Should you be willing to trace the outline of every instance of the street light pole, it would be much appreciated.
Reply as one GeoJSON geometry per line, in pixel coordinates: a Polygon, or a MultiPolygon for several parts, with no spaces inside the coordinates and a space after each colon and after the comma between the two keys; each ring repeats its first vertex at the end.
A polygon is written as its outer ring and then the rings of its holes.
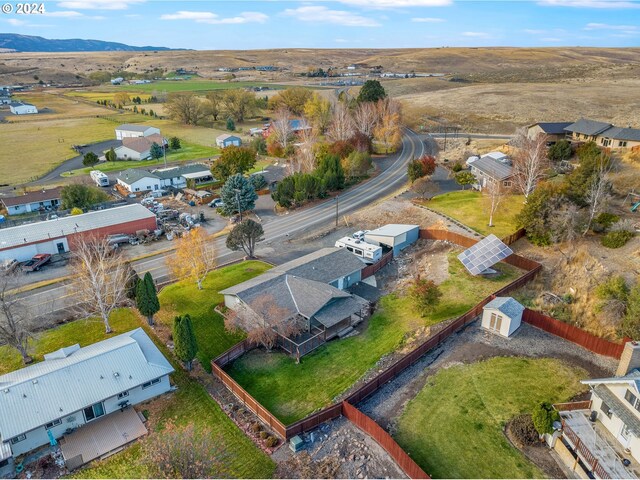
{"type": "Polygon", "coordinates": [[[165,144],[165,140],[163,137],[163,145],[164,159],[164,163],[165,169],[167,166],[167,157],[166,153],[167,147],[168,145],[165,144]]]}
{"type": "Polygon", "coordinates": [[[336,227],[338,227],[339,209],[339,197],[337,194],[336,199],[336,212],[335,223],[336,227]]]}

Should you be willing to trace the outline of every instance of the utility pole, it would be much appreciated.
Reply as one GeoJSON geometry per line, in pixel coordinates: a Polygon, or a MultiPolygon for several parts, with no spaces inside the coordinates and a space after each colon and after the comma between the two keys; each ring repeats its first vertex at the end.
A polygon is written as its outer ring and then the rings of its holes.
{"type": "Polygon", "coordinates": [[[234,190],[236,194],[236,198],[238,206],[239,216],[240,224],[242,221],[242,214],[240,200],[240,190],[238,189],[234,189],[234,190]]]}
{"type": "Polygon", "coordinates": [[[339,196],[336,196],[336,213],[335,222],[335,226],[338,227],[339,211],[339,196]]]}

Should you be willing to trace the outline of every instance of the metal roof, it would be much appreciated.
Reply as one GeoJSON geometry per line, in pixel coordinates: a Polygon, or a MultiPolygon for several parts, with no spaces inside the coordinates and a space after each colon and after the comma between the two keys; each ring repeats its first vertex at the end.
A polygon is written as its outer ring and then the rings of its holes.
{"type": "Polygon", "coordinates": [[[602,135],[601,136],[614,139],[619,140],[640,141],[640,129],[627,128],[617,127],[612,127],[599,134],[602,135]]]}
{"type": "Polygon", "coordinates": [[[540,122],[529,126],[529,128],[537,125],[542,129],[544,133],[552,135],[561,135],[566,133],[565,129],[574,122],[540,122]]]}
{"type": "Polygon", "coordinates": [[[564,129],[568,131],[588,135],[596,135],[612,127],[613,125],[609,123],[600,122],[588,119],[581,118],[576,122],[569,125],[564,129]]]}
{"type": "Polygon", "coordinates": [[[61,187],[57,187],[49,190],[40,190],[26,193],[23,195],[4,197],[0,197],[0,199],[7,207],[12,206],[23,205],[32,203],[48,201],[61,198],[61,187]]]}
{"type": "Polygon", "coordinates": [[[201,174],[206,173],[210,175],[210,168],[203,164],[196,163],[175,167],[170,168],[156,169],[151,172],[159,178],[163,179],[167,179],[179,177],[188,174],[200,173],[201,174]]]}
{"type": "Polygon", "coordinates": [[[0,250],[19,246],[25,244],[40,242],[76,233],[85,232],[100,228],[148,218],[155,218],[155,214],[140,204],[133,204],[120,207],[95,211],[79,215],[65,217],[7,228],[0,229],[0,250]]]}
{"type": "Polygon", "coordinates": [[[493,234],[486,237],[460,254],[458,258],[472,275],[477,275],[481,274],[486,270],[490,268],[495,264],[504,259],[514,252],[498,238],[493,234]]]}
{"type": "Polygon", "coordinates": [[[123,124],[117,127],[116,126],[116,131],[120,130],[121,131],[127,131],[144,132],[149,129],[152,128],[157,128],[155,127],[143,125],[129,124],[123,124]]]}
{"type": "Polygon", "coordinates": [[[417,228],[419,229],[419,225],[397,224],[388,224],[378,228],[370,231],[365,234],[365,239],[367,235],[384,236],[396,237],[409,232],[417,228]]]}
{"type": "Polygon", "coordinates": [[[475,160],[470,164],[472,169],[476,169],[493,179],[499,180],[503,180],[512,176],[513,174],[513,167],[498,161],[488,155],[475,160]]]}
{"type": "Polygon", "coordinates": [[[512,319],[521,315],[524,310],[524,306],[511,297],[497,297],[491,301],[482,308],[487,309],[494,309],[498,310],[506,315],[512,319]]]}
{"type": "Polygon", "coordinates": [[[80,410],[117,394],[173,372],[175,370],[143,330],[140,328],[79,349],[64,357],[56,359],[48,359],[40,363],[0,376],[0,435],[4,441],[80,410]]]}

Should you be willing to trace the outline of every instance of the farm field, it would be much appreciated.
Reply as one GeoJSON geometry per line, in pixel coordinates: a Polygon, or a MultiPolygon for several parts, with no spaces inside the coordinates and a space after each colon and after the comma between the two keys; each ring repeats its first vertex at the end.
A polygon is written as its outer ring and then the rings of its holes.
{"type": "Polygon", "coordinates": [[[331,403],[335,397],[344,392],[369,370],[383,356],[401,348],[411,334],[419,329],[462,314],[490,293],[502,287],[520,275],[519,269],[500,264],[501,275],[493,279],[480,279],[467,274],[460,262],[455,261],[455,252],[449,256],[449,278],[439,285],[443,294],[441,302],[428,317],[422,318],[415,312],[411,298],[394,294],[383,297],[378,304],[378,309],[370,319],[366,329],[355,337],[329,342],[303,358],[300,364],[279,351],[268,353],[261,350],[254,350],[236,360],[227,369],[229,374],[244,388],[285,424],[290,424],[331,403]]]}
{"type": "Polygon", "coordinates": [[[152,94],[153,91],[161,92],[165,91],[169,93],[174,92],[190,91],[197,92],[205,92],[211,90],[220,90],[238,88],[243,88],[261,86],[266,86],[272,89],[280,89],[284,86],[265,82],[247,81],[219,81],[197,78],[188,80],[174,81],[167,80],[153,81],[153,83],[132,85],[125,84],[117,86],[103,85],[91,88],[93,92],[105,93],[113,95],[118,92],[125,92],[136,95],[140,93],[152,94]]]}
{"type": "Polygon", "coordinates": [[[497,357],[485,361],[464,365],[455,365],[440,371],[427,380],[427,384],[419,394],[408,403],[398,422],[394,438],[411,457],[433,478],[543,478],[544,474],[519,451],[511,445],[503,433],[503,428],[508,420],[521,413],[530,413],[536,404],[543,401],[558,402],[566,401],[586,388],[578,382],[585,377],[586,372],[554,359],[529,359],[510,357],[497,357]]]}
{"type": "MultiPolygon", "coordinates": [[[[274,471],[274,463],[248,439],[224,413],[201,385],[184,371],[164,344],[137,314],[132,309],[120,309],[112,314],[111,323],[115,335],[142,326],[177,370],[170,378],[178,388],[175,393],[158,397],[143,407],[150,412],[150,425],[156,433],[161,431],[165,422],[174,418],[178,424],[194,422],[195,426],[206,425],[221,435],[229,454],[226,464],[233,476],[240,478],[271,478],[274,471]]],[[[247,262],[224,268],[211,273],[204,282],[205,290],[199,291],[193,286],[177,283],[159,293],[162,309],[158,316],[159,323],[169,323],[176,314],[191,313],[196,333],[202,349],[199,358],[206,359],[223,351],[239,339],[226,335],[220,316],[212,312],[218,296],[212,293],[258,274],[270,267],[262,262],[247,262]],[[208,324],[213,318],[214,325],[208,324]]],[[[97,320],[78,320],[38,334],[33,344],[33,356],[36,361],[41,361],[44,354],[75,343],[84,346],[107,338],[103,324],[97,320]]],[[[76,478],[144,478],[148,476],[146,472],[144,446],[146,439],[121,452],[75,473],[76,478]]],[[[22,367],[21,359],[17,352],[5,346],[0,346],[0,375],[22,367]]],[[[216,472],[212,472],[212,477],[216,477],[216,472]]]]}
{"type": "Polygon", "coordinates": [[[514,195],[504,198],[500,204],[494,218],[494,227],[488,227],[489,215],[481,193],[473,190],[462,190],[443,194],[423,203],[427,207],[445,214],[461,222],[476,231],[484,235],[494,234],[499,238],[503,238],[513,233],[517,230],[515,222],[515,217],[523,207],[524,195],[514,195]]]}
{"type": "Polygon", "coordinates": [[[73,117],[94,117],[100,115],[108,115],[110,110],[96,104],[95,105],[63,96],[54,91],[49,92],[44,91],[42,92],[32,92],[17,94],[15,95],[18,100],[34,104],[38,109],[39,113],[36,115],[9,115],[7,119],[13,122],[20,123],[18,122],[30,123],[47,120],[62,119],[73,117]]]}

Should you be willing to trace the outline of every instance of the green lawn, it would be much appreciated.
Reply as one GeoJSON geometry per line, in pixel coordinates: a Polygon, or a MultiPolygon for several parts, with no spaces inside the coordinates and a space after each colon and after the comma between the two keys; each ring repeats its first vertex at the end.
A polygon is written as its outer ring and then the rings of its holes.
{"type": "Polygon", "coordinates": [[[285,424],[290,424],[331,403],[335,397],[349,388],[383,356],[395,350],[403,344],[411,332],[424,325],[431,325],[462,314],[483,298],[518,277],[521,271],[502,263],[499,267],[503,274],[494,279],[475,278],[469,275],[453,253],[448,256],[450,277],[440,285],[443,295],[441,302],[433,313],[426,318],[421,318],[415,311],[409,298],[393,294],[383,297],[379,303],[378,311],[372,316],[368,328],[360,335],[346,339],[332,341],[303,358],[299,366],[283,353],[275,351],[271,353],[255,350],[233,362],[228,368],[229,374],[252,395],[285,424]]]}
{"type": "Polygon", "coordinates": [[[502,200],[494,217],[494,227],[488,227],[489,215],[481,193],[473,190],[461,190],[436,196],[423,204],[428,207],[445,214],[463,223],[483,235],[493,234],[500,238],[504,237],[513,233],[517,230],[514,217],[523,208],[524,196],[520,195],[512,195],[502,200]]]}
{"type": "Polygon", "coordinates": [[[244,334],[229,334],[224,327],[223,318],[213,310],[217,304],[223,301],[223,296],[217,292],[228,287],[242,282],[258,275],[271,268],[268,264],[258,261],[248,261],[226,267],[210,274],[203,284],[203,290],[198,290],[195,283],[179,282],[164,288],[159,296],[162,309],[158,317],[159,322],[171,325],[176,314],[188,312],[191,316],[199,347],[198,358],[205,369],[211,371],[210,363],[212,359],[219,355],[244,338],[244,334]]]}
{"type": "MultiPolygon", "coordinates": [[[[229,452],[228,466],[237,478],[269,478],[273,476],[275,466],[271,459],[255,446],[224,413],[201,385],[186,374],[163,343],[157,340],[153,333],[135,313],[128,309],[120,309],[112,315],[111,322],[115,335],[143,326],[177,370],[170,378],[179,389],[169,396],[163,396],[152,402],[148,408],[153,414],[158,416],[153,424],[157,430],[161,429],[165,421],[172,418],[178,423],[191,422],[212,427],[216,434],[220,434],[229,452]]],[[[220,353],[236,342],[237,338],[225,334],[220,316],[212,313],[213,305],[222,300],[217,291],[256,275],[270,267],[262,262],[244,262],[212,272],[205,281],[205,289],[199,292],[194,286],[178,284],[164,289],[159,296],[163,310],[158,316],[159,322],[173,317],[177,313],[191,313],[193,318],[201,349],[199,357],[206,365],[211,357],[220,353]]],[[[32,345],[33,356],[39,362],[44,354],[75,343],[84,346],[106,338],[103,325],[98,321],[76,321],[38,334],[32,345]]],[[[124,451],[76,473],[76,478],[143,478],[148,477],[143,461],[143,442],[139,442],[124,451]]],[[[0,374],[22,367],[19,355],[8,347],[0,347],[0,374]]]]}
{"type": "Polygon", "coordinates": [[[517,414],[531,412],[534,406],[541,401],[563,402],[585,389],[579,382],[587,373],[555,359],[533,359],[497,357],[474,364],[453,366],[442,370],[429,379],[424,389],[408,404],[399,421],[395,439],[432,478],[541,478],[545,475],[509,443],[502,431],[506,422],[517,414]]]}
{"type": "MultiPolygon", "coordinates": [[[[83,175],[88,175],[91,170],[98,169],[104,172],[108,172],[119,171],[130,168],[135,168],[154,167],[161,168],[164,164],[164,156],[159,159],[155,160],[103,162],[93,167],[81,168],[67,172],[62,176],[69,177],[83,175]]],[[[219,149],[185,142],[182,142],[182,147],[178,150],[168,152],[167,157],[167,162],[184,162],[196,160],[204,158],[209,158],[219,153],[219,149]]]]}

